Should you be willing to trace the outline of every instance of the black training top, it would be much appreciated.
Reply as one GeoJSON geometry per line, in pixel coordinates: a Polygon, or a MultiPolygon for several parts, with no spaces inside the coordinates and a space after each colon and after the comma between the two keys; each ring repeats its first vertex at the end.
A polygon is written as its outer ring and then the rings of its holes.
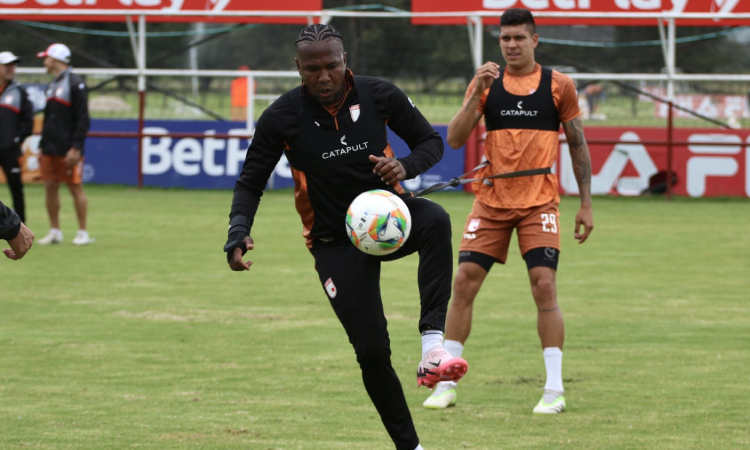
{"type": "Polygon", "coordinates": [[[67,69],[62,72],[47,86],[46,95],[47,99],[44,114],[44,122],[42,132],[42,138],[39,145],[42,154],[64,156],[71,147],[84,151],[84,143],[90,124],[88,109],[88,96],[86,87],[81,77],[67,69]]]}
{"type": "Polygon", "coordinates": [[[21,221],[17,213],[10,208],[6,206],[0,201],[0,239],[10,240],[16,237],[19,233],[21,221]]]}
{"type": "Polygon", "coordinates": [[[387,141],[385,129],[386,124],[407,143],[412,153],[400,160],[406,172],[406,179],[414,178],[436,164],[443,156],[443,140],[404,93],[393,84],[376,78],[359,76],[355,77],[348,70],[347,79],[348,91],[342,105],[335,115],[331,113],[311,96],[307,95],[304,85],[287,92],[266,109],[257,123],[242,172],[236,184],[230,217],[241,215],[249,218],[252,225],[263,190],[282,154],[286,152],[294,176],[296,206],[303,223],[303,234],[308,240],[308,247],[346,239],[345,222],[346,209],[351,201],[362,192],[373,189],[383,189],[398,193],[404,192],[400,186],[388,187],[373,171],[374,163],[370,162],[368,156],[394,156],[387,141]]]}
{"type": "Polygon", "coordinates": [[[12,80],[0,93],[0,154],[4,154],[16,157],[21,157],[21,146],[26,138],[32,134],[33,122],[33,107],[24,88],[12,80]]]}

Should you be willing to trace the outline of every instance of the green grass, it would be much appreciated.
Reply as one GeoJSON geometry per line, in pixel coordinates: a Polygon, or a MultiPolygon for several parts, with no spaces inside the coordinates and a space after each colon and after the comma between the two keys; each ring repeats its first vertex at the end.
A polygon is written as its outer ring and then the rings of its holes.
{"type": "MultiPolygon", "coordinates": [[[[35,246],[23,261],[0,260],[0,449],[351,449],[384,450],[393,448],[363,388],[354,355],[315,275],[312,256],[306,251],[291,191],[269,192],[264,196],[253,234],[256,242],[251,272],[231,273],[222,254],[231,195],[229,191],[190,191],[88,186],[91,232],[97,243],[79,249],[70,244],[76,228],[69,195],[63,191],[62,222],[66,243],[49,247],[35,246]]],[[[426,450],[519,448],[524,449],[732,449],[750,446],[747,406],[750,378],[747,368],[750,345],[748,297],[750,201],[641,198],[595,198],[595,231],[587,244],[575,245],[572,234],[577,198],[562,199],[563,248],[558,285],[566,326],[564,377],[569,411],[560,416],[538,417],[530,414],[543,386],[544,367],[535,326],[535,312],[522,259],[513,245],[507,266],[493,268],[477,300],[473,332],[464,355],[472,367],[459,388],[459,406],[446,411],[428,411],[419,407],[429,391],[416,388],[415,371],[420,356],[415,256],[383,265],[383,294],[393,346],[393,359],[426,450]]],[[[468,194],[432,194],[452,215],[457,240],[472,199],[468,194]]],[[[42,188],[27,186],[29,224],[39,237],[46,233],[42,188]]]]}

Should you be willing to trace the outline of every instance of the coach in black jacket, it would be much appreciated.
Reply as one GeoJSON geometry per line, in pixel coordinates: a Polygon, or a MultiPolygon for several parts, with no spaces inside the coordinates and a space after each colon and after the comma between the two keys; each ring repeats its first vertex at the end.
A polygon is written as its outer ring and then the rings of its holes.
{"type": "Polygon", "coordinates": [[[251,262],[242,261],[243,254],[255,245],[249,235],[263,190],[282,154],[286,154],[294,175],[296,206],[303,223],[303,234],[314,260],[321,286],[355,350],[365,387],[385,427],[398,450],[422,450],[398,377],[391,364],[391,349],[380,291],[380,262],[394,260],[415,253],[419,254],[418,283],[421,307],[418,329],[421,333],[422,355],[417,372],[417,383],[431,388],[440,380],[459,379],[467,370],[466,360],[451,357],[442,347],[442,338],[451,286],[453,267],[450,218],[443,208],[434,202],[405,193],[399,182],[423,173],[439,161],[443,154],[443,140],[403,92],[391,83],[373,77],[355,76],[347,69],[342,37],[329,25],[315,24],[304,29],[296,42],[298,68],[303,84],[281,96],[260,117],[239,179],[235,187],[226,252],[232,271],[249,270],[251,262]],[[383,189],[401,197],[410,211],[412,222],[411,234],[405,244],[394,253],[379,257],[363,253],[348,240],[345,224],[346,208],[359,193],[374,189],[383,189]],[[386,125],[405,141],[412,153],[397,160],[387,140],[386,125]]]}
{"type": "Polygon", "coordinates": [[[28,251],[31,247],[34,237],[33,232],[25,226],[16,212],[5,206],[0,200],[0,238],[8,241],[12,249],[3,249],[3,253],[10,259],[15,260],[21,259],[28,251]]]}
{"type": "Polygon", "coordinates": [[[0,164],[5,174],[12,195],[14,208],[23,223],[25,219],[25,206],[23,190],[21,163],[22,152],[21,147],[26,138],[31,135],[33,126],[33,108],[26,91],[14,80],[16,68],[21,59],[9,51],[2,51],[0,55],[0,164]]]}
{"type": "Polygon", "coordinates": [[[89,128],[88,101],[87,90],[82,78],[72,72],[70,66],[71,53],[67,46],[56,42],[36,56],[44,58],[44,66],[54,78],[47,87],[42,138],[39,145],[41,152],[41,170],[46,192],[46,204],[51,226],[47,236],[38,241],[42,245],[62,242],[63,238],[59,223],[59,211],[60,207],[59,188],[61,183],[66,183],[73,197],[79,226],[77,234],[72,243],[76,245],[84,245],[91,242],[86,228],[87,198],[83,189],[84,141],[89,128]]]}

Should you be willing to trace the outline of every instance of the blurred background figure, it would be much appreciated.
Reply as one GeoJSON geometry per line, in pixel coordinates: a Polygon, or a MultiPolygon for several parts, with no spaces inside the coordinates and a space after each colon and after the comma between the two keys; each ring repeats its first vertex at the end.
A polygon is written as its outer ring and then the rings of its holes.
{"type": "Polygon", "coordinates": [[[13,201],[13,206],[21,221],[26,222],[21,163],[22,154],[21,147],[26,138],[31,135],[33,126],[33,108],[25,89],[14,80],[17,64],[22,60],[10,51],[2,51],[0,55],[0,163],[8,183],[13,201]]]}
{"type": "Polygon", "coordinates": [[[591,120],[606,120],[606,115],[602,113],[596,112],[600,102],[604,100],[606,92],[603,86],[597,83],[593,83],[586,86],[583,91],[588,105],[589,114],[587,118],[591,120]]]}
{"type": "MultiPolygon", "coordinates": [[[[232,80],[231,85],[231,121],[245,121],[247,116],[247,97],[248,93],[247,88],[247,77],[243,76],[240,76],[232,80]]],[[[250,69],[248,65],[243,65],[237,68],[240,71],[249,71],[250,69]]]]}
{"type": "Polygon", "coordinates": [[[51,45],[45,51],[37,53],[37,57],[44,58],[43,63],[47,71],[54,78],[47,87],[46,93],[47,101],[44,112],[44,121],[41,140],[39,145],[41,153],[41,171],[46,193],[46,203],[50,224],[50,232],[38,242],[42,245],[62,242],[63,237],[59,222],[60,201],[59,188],[61,183],[66,183],[73,197],[79,226],[76,236],[71,243],[75,245],[84,245],[92,242],[86,229],[87,205],[87,198],[83,188],[84,143],[90,124],[88,109],[88,94],[86,86],[82,78],[72,72],[70,67],[71,51],[65,44],[56,43],[51,45]]]}

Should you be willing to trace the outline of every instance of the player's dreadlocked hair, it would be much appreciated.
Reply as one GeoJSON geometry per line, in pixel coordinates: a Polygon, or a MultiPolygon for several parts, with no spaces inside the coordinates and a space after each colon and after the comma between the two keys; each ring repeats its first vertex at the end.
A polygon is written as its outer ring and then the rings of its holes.
{"type": "Polygon", "coordinates": [[[343,40],[340,34],[330,25],[318,24],[312,24],[301,31],[295,43],[297,47],[305,43],[309,43],[320,42],[328,40],[337,39],[343,44],[343,40]]]}
{"type": "Polygon", "coordinates": [[[512,8],[505,11],[502,15],[500,21],[500,26],[507,25],[526,25],[533,36],[536,32],[535,22],[532,13],[528,9],[518,8],[512,8]]]}

